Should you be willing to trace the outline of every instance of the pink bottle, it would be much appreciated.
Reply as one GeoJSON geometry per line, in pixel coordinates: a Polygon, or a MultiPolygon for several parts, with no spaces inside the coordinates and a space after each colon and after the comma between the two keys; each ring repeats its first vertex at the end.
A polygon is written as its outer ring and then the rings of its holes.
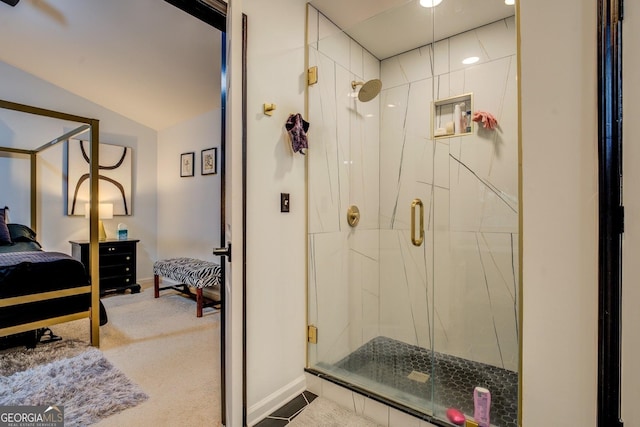
{"type": "Polygon", "coordinates": [[[490,427],[490,415],[491,395],[489,390],[485,388],[481,387],[475,387],[474,392],[474,418],[480,427],[490,427]]]}

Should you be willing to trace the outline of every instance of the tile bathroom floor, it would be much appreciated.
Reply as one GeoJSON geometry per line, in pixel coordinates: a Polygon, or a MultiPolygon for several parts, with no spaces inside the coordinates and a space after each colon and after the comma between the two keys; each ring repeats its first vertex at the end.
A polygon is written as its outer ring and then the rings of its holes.
{"type": "Polygon", "coordinates": [[[501,427],[517,427],[517,417],[518,376],[515,372],[478,362],[440,353],[384,337],[376,337],[337,363],[336,367],[390,388],[429,401],[433,398],[436,405],[446,409],[453,407],[472,417],[474,408],[473,391],[476,386],[485,387],[491,391],[491,424],[501,427]]]}
{"type": "Polygon", "coordinates": [[[279,427],[286,426],[289,422],[303,411],[303,410],[318,396],[308,391],[304,391],[303,393],[297,396],[283,406],[255,425],[255,427],[279,427]]]}

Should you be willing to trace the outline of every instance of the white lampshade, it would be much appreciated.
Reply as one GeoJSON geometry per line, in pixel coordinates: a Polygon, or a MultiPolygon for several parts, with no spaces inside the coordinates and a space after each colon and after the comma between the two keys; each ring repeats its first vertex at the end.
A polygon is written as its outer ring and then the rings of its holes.
{"type": "MultiPolygon", "coordinates": [[[[98,215],[99,219],[113,219],[113,203],[99,203],[99,210],[98,215]]],[[[85,218],[89,218],[90,210],[90,204],[86,202],[85,207],[85,218]]]]}

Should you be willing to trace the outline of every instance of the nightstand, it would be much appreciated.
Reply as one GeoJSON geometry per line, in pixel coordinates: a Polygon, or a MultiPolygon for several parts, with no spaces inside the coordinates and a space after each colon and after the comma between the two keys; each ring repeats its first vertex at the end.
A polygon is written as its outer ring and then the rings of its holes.
{"type": "MultiPolygon", "coordinates": [[[[119,240],[111,240],[99,241],[100,296],[113,292],[122,292],[129,288],[132,293],[139,293],[141,288],[136,282],[136,263],[137,243],[140,241],[135,239],[119,240]]],[[[72,256],[83,263],[88,275],[89,273],[89,241],[70,241],[72,248],[72,256]]]]}

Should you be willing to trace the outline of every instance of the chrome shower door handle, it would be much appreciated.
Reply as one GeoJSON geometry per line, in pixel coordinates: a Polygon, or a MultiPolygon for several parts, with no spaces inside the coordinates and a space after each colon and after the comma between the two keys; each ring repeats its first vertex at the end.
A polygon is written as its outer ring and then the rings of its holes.
{"type": "Polygon", "coordinates": [[[424,206],[422,200],[415,198],[411,205],[411,241],[414,246],[421,246],[424,240],[424,206]],[[419,235],[416,239],[416,206],[419,206],[420,224],[419,235]]]}

